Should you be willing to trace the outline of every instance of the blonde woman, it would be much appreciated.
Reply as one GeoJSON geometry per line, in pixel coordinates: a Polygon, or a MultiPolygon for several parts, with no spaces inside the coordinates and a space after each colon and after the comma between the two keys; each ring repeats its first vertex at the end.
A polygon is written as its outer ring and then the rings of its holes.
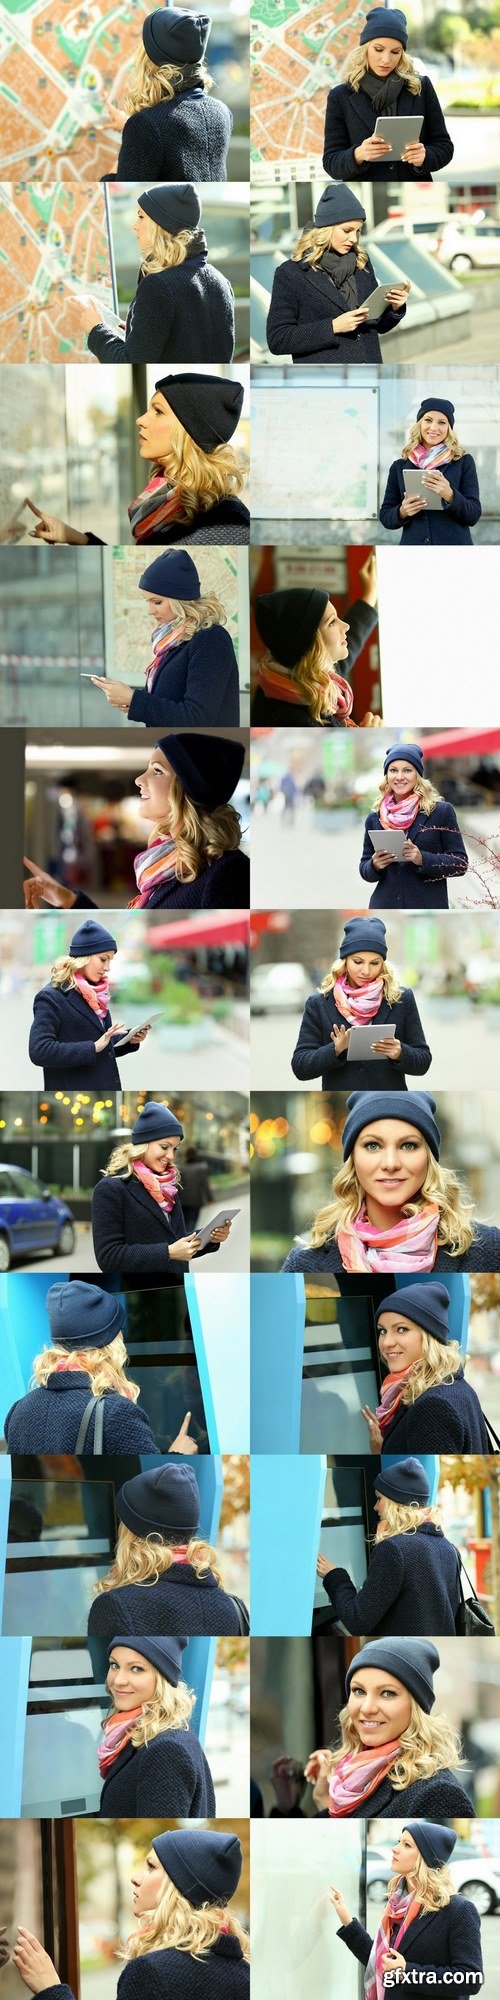
{"type": "Polygon", "coordinates": [[[224,1590],[217,1552],[200,1533],[200,1500],[197,1480],[191,1467],[182,1464],[143,1472],[126,1482],[115,1498],[119,1524],[116,1552],[110,1573],[98,1584],[88,1620],[88,1636],[109,1637],[117,1626],[128,1635],[182,1632],[198,1635],[235,1635],[249,1625],[245,1607],[224,1590]]]}
{"type": "Polygon", "coordinates": [[[379,1350],[384,1369],[380,1405],[374,1412],[366,1404],[362,1413],[367,1424],[372,1453],[412,1450],[491,1453],[492,1445],[476,1391],[465,1381],[461,1350],[449,1327],[449,1294],[445,1286],[429,1281],[399,1288],[387,1296],[377,1308],[379,1350]]]}
{"type": "Polygon", "coordinates": [[[198,1738],[189,1725],[197,1697],[182,1678],[182,1654],[188,1642],[186,1637],[145,1637],[135,1645],[118,1635],[109,1647],[106,1683],[113,1706],[103,1725],[103,1736],[97,1752],[103,1782],[98,1814],[103,1817],[203,1817],[215,1814],[215,1796],[210,1768],[198,1738]]]}
{"type": "Polygon", "coordinates": [[[202,208],[194,185],[174,184],[149,189],[140,196],[134,228],[142,258],[139,276],[139,287],[127,313],[124,337],[118,336],[107,328],[94,301],[75,300],[75,309],[93,355],[102,363],[223,362],[232,360],[234,349],[234,296],[231,285],[208,260],[206,236],[200,226],[202,208]]]}
{"type": "MultiPolygon", "coordinates": [[[[183,1829],[168,1830],[154,1836],[144,1862],[138,1862],[132,1878],[134,1915],[139,1925],[118,1955],[125,1960],[116,1991],[118,2000],[193,2000],[193,1992],[205,2000],[248,2000],[250,1980],[248,1936],[230,1906],[241,1876],[242,1852],[239,1839],[230,1831],[218,1832],[211,1828],[183,1829]]],[[[29,1991],[50,2000],[75,2000],[69,1985],[60,1982],[53,1962],[33,1934],[20,1926],[11,1959],[29,1991]]]]}
{"type": "Polygon", "coordinates": [[[388,1886],[388,1899],[373,1940],[356,1918],[352,1918],[341,1892],[332,1886],[329,1896],[340,1923],[338,1935],[364,1968],[364,2000],[383,2000],[386,1974],[395,1989],[409,1977],[421,1992],[446,1996],[455,1983],[465,1994],[478,1992],[483,1981],[480,1915],[465,1893],[455,1894],[448,1864],[458,1836],[450,1828],[433,1820],[408,1820],[395,1842],[391,1858],[393,1873],[388,1886]]]}
{"type": "Polygon", "coordinates": [[[152,638],[153,658],[145,670],[146,687],[142,690],[115,679],[92,676],[94,684],[103,692],[109,704],[127,715],[129,720],[149,726],[229,726],[240,722],[238,666],[232,640],[224,628],[227,614],[215,594],[202,595],[199,573],[187,550],[160,553],[144,571],[139,582],[145,608],[153,626],[152,638]]]}
{"type": "Polygon", "coordinates": [[[425,1038],[413,991],[402,987],[398,975],[388,959],[386,927],[380,918],[354,917],[347,920],[336,957],[317,994],[308,998],[291,1063],[293,1074],[302,1082],[321,1076],[321,1090],[339,1087],[407,1090],[406,1073],[424,1075],[433,1059],[425,1038]],[[349,1056],[351,1032],[357,1026],[373,1028],[373,1058],[358,1060],[349,1056]],[[394,1032],[389,1035],[385,1023],[392,1024],[394,1032]]]}
{"type": "MultiPolygon", "coordinates": [[[[127,1376],[128,1357],[122,1334],[123,1306],[119,1299],[80,1279],[51,1286],[46,1297],[52,1343],[34,1359],[32,1385],[27,1394],[13,1405],[5,1418],[5,1437],[9,1453],[95,1454],[96,1421],[99,1408],[102,1425],[101,1452],[111,1455],[127,1452],[157,1453],[158,1447],[145,1412],[138,1406],[139,1388],[127,1376]]],[[[169,1450],[181,1453],[197,1451],[196,1443],[189,1437],[189,1412],[169,1450]]]]}
{"type": "Polygon", "coordinates": [[[35,1064],[42,1065],[45,1090],[101,1088],[120,1089],[120,1076],[112,1045],[114,1036],[122,1036],[121,1054],[130,1053],[143,1042],[149,1030],[147,1024],[127,1039],[124,1022],[112,1023],[110,1011],[109,973],[117,950],[116,940],[96,921],[89,918],[74,933],[66,954],[53,963],[49,982],[34,997],[34,1017],[29,1039],[29,1058],[35,1064]]]}
{"type": "Polygon", "coordinates": [[[193,14],[171,7],[150,13],[142,23],[142,43],[138,48],[123,108],[118,110],[103,91],[109,124],[122,136],[116,175],[106,177],[123,181],[140,181],[149,174],[166,182],[174,179],[219,182],[227,179],[227,155],[233,120],[227,105],[209,97],[213,81],[204,60],[211,27],[211,18],[206,14],[193,14]]]}
{"type": "Polygon", "coordinates": [[[396,743],[386,751],[378,796],[365,822],[364,841],[359,873],[366,882],[376,885],[368,907],[376,909],[407,908],[448,909],[448,879],[458,878],[467,872],[469,861],[454,809],[436,790],[425,776],[423,750],[418,743],[396,743]],[[384,832],[400,834],[400,853],[396,854],[388,843],[386,850],[379,842],[384,832]]]}
{"type": "MultiPolygon", "coordinates": [[[[146,848],[137,854],[134,862],[137,890],[128,907],[243,907],[249,903],[249,861],[240,851],[241,821],[231,801],[244,765],[244,746],[230,738],[180,733],[163,737],[151,752],[147,770],[135,780],[140,792],[139,815],[153,825],[146,848]]],[[[44,902],[56,907],[95,907],[83,891],[76,894],[40,868],[28,856],[23,859],[29,873],[22,885],[26,907],[38,908],[44,902]]]]}
{"type": "Polygon", "coordinates": [[[158,1273],[166,1284],[179,1282],[195,1256],[216,1253],[229,1236],[231,1223],[227,1222],[213,1230],[204,1250],[200,1249],[200,1238],[197,1232],[187,1233],[179,1193],[180,1176],[176,1163],[176,1152],[184,1136],[183,1126],[165,1104],[152,1100],[143,1105],[134,1124],[130,1141],[124,1141],[114,1148],[104,1174],[94,1190],[92,1200],[92,1225],[95,1256],[101,1271],[117,1276],[140,1274],[142,1284],[158,1282],[158,1273]]]}
{"type": "Polygon", "coordinates": [[[438,1508],[429,1505],[429,1480],[419,1457],[409,1456],[395,1462],[382,1463],[375,1479],[375,1510],[379,1520],[367,1578],[358,1592],[347,1571],[319,1553],[316,1568],[331,1604],[334,1617],[348,1633],[380,1637],[391,1634],[415,1636],[457,1634],[457,1616],[461,1603],[459,1558],[455,1546],[446,1539],[439,1524],[438,1508]]]}
{"type": "MultiPolygon", "coordinates": [[[[377,624],[377,578],[373,551],[360,572],[361,595],[349,610],[347,621],[342,619],[326,590],[305,587],[279,590],[255,596],[253,609],[258,632],[266,651],[260,663],[257,686],[253,698],[251,720],[253,725],[311,727],[316,725],[331,728],[354,726],[352,689],[341,670],[343,664],[349,677],[360,652],[377,624]]],[[[360,726],[374,726],[379,718],[367,713],[360,726]]]]}
{"type": "Polygon", "coordinates": [[[293,363],[379,363],[383,359],[378,335],[392,331],[404,316],[410,285],[406,280],[388,288],[386,305],[375,322],[368,322],[366,302],[378,282],[367,253],[358,242],[367,214],[350,188],[334,182],[324,189],[315,211],[314,227],[303,232],[291,259],[281,262],[275,271],[266,331],[270,353],[292,357],[293,363]]]}
{"type": "Polygon", "coordinates": [[[327,102],[323,164],[325,171],[343,180],[430,181],[433,174],[451,162],[454,150],[432,82],[417,71],[407,52],[407,20],[399,7],[374,6],[367,15],[358,44],[347,56],[340,84],[330,91],[327,102]],[[420,116],[422,129],[395,155],[388,138],[376,135],[377,119],[420,116]]]}
{"type": "MultiPolygon", "coordinates": [[[[249,511],[238,497],[246,475],[246,464],[229,442],[239,422],[243,403],[243,388],[237,381],[189,371],[161,377],[147,410],[136,420],[140,439],[139,454],[154,467],[146,487],[129,503],[128,512],[133,540],[140,546],[191,542],[220,545],[249,544],[249,511]]],[[[104,545],[92,532],[82,532],[43,511],[28,497],[25,503],[38,521],[32,537],[47,544],[104,545]]]]}
{"type": "Polygon", "coordinates": [[[454,429],[455,413],[453,404],[437,394],[422,400],[400,458],[391,463],[379,518],[386,529],[394,531],[402,526],[401,545],[469,545],[473,542],[470,530],[478,521],[482,513],[476,465],[472,456],[460,442],[454,429]],[[436,504],[431,506],[422,492],[410,493],[405,490],[404,468],[421,473],[422,485],[434,498],[436,504]]]}
{"type": "Polygon", "coordinates": [[[460,1745],[445,1714],[431,1715],[435,1699],[433,1676],[440,1665],[439,1651],[429,1638],[412,1639],[397,1636],[370,1641],[351,1661],[346,1676],[347,1702],[338,1717],[341,1740],[340,1748],[314,1750],[305,1767],[305,1776],[314,1788],[314,1799],[321,1815],[333,1818],[402,1818],[404,1812],[418,1813],[424,1808],[431,1819],[474,1815],[474,1804],[455,1774],[460,1762],[460,1745]]]}
{"type": "MultiPolygon", "coordinates": [[[[315,1217],[311,1233],[311,1247],[291,1250],[283,1266],[284,1270],[369,1272],[500,1271],[500,1229],[475,1221],[474,1203],[453,1169],[440,1165],[441,1136],[435,1116],[436,1100],[426,1092],[408,1092],[402,1102],[398,1092],[353,1092],[347,1099],[347,1112],[342,1137],[344,1165],[334,1176],[330,1198],[315,1217]]],[[[487,1445],[477,1444],[468,1449],[488,1449],[487,1445]]]]}

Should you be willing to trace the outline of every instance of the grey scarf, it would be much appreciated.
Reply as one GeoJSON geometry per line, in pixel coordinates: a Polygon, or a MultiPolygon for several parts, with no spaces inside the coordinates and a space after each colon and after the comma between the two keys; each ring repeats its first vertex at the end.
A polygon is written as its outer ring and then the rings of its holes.
{"type": "Polygon", "coordinates": [[[323,269],[332,280],[336,287],[340,291],[345,302],[345,311],[351,311],[356,310],[358,303],[356,283],[356,271],[357,267],[355,250],[350,250],[342,256],[330,249],[325,250],[321,258],[319,268],[323,269]]]}
{"type": "Polygon", "coordinates": [[[397,102],[404,85],[404,78],[395,70],[385,79],[377,77],[372,72],[367,70],[362,78],[360,87],[370,100],[377,118],[379,116],[393,117],[398,115],[397,108],[397,102]]]}

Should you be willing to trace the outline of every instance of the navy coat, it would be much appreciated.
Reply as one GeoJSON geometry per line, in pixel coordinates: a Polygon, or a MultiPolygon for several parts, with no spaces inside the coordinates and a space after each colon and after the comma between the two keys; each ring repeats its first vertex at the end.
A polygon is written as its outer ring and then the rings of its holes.
{"type": "MultiPolygon", "coordinates": [[[[201,1963],[189,1953],[173,1948],[148,1952],[126,1964],[118,1979],[116,2000],[192,2000],[199,1987],[203,2000],[248,2000],[250,1988],[250,1969],[248,1961],[244,1960],[239,1940],[232,1934],[222,1933],[201,1963]]],[[[43,1989],[43,2000],[75,2000],[71,1988],[65,1983],[43,1989]]]]}
{"type": "Polygon", "coordinates": [[[116,174],[104,177],[121,181],[172,180],[216,183],[227,179],[227,154],[233,121],[228,107],[204,91],[201,84],[190,90],[143,108],[129,117],[124,125],[116,174]]]}
{"type": "Polygon", "coordinates": [[[420,138],[426,149],[426,156],[421,168],[412,167],[407,161],[392,161],[389,154],[380,162],[371,161],[357,162],[354,155],[357,147],[374,134],[377,118],[373,104],[364,91],[347,82],[334,87],[327,98],[323,168],[332,179],[342,180],[417,181],[430,182],[433,174],[450,162],[454,152],[436,93],[430,79],[422,77],[420,94],[414,96],[404,83],[397,101],[398,116],[424,115],[420,138]]]}
{"type": "Polygon", "coordinates": [[[192,1564],[173,1561],[167,1574],[161,1576],[154,1586],[137,1584],[119,1587],[100,1595],[93,1601],[88,1620],[88,1632],[90,1636],[113,1638],[117,1630],[122,1634],[165,1635],[177,1634],[218,1636],[226,1634],[235,1636],[239,1630],[239,1620],[233,1599],[216,1581],[211,1572],[199,1578],[192,1564]]]}
{"type": "MultiPolygon", "coordinates": [[[[386,1817],[407,1823],[408,1818],[425,1818],[440,1823],[462,1817],[475,1817],[475,1808],[471,1797],[467,1793],[454,1770],[444,1767],[434,1775],[418,1780],[403,1789],[394,1790],[389,1777],[385,1778],[364,1802],[356,1803],[351,1814],[346,1814],[341,1817],[370,1818],[386,1817]]],[[[317,1817],[330,1817],[326,1808],[317,1817]]]]}
{"type": "Polygon", "coordinates": [[[384,997],[372,1024],[373,1029],[391,1021],[395,1023],[395,1036],[402,1044],[401,1058],[397,1061],[386,1058],[356,1062],[347,1060],[347,1050],[337,1055],[330,1037],[333,1026],[347,1026],[334,1001],[333,992],[313,994],[306,1003],[297,1043],[291,1061],[292,1072],[301,1082],[321,1076],[321,1089],[371,1090],[375,1088],[406,1091],[407,1087],[405,1071],[412,1075],[425,1075],[433,1059],[426,1041],[412,989],[403,989],[399,1000],[391,1005],[384,997]]]}
{"type": "MultiPolygon", "coordinates": [[[[248,857],[239,848],[228,852],[219,859],[206,864],[193,882],[179,882],[173,874],[151,893],[146,907],[157,908],[212,908],[223,909],[232,908],[243,909],[250,903],[250,866],[248,857]]],[[[79,892],[72,907],[94,908],[99,907],[83,892],[79,892]]]]}
{"type": "Polygon", "coordinates": [[[401,908],[410,909],[427,908],[448,909],[447,879],[463,876],[468,871],[469,861],[453,806],[441,798],[430,814],[419,811],[408,831],[408,837],[418,846],[424,857],[420,868],[408,862],[394,860],[383,873],[377,873],[373,860],[373,849],[368,830],[382,827],[379,812],[374,810],[369,813],[365,822],[364,844],[360,864],[360,873],[365,882],[375,884],[374,892],[370,898],[369,907],[381,909],[401,908]]]}
{"type": "Polygon", "coordinates": [[[336,1618],[350,1634],[377,1637],[389,1635],[410,1636],[439,1636],[456,1633],[456,1617],[461,1600],[459,1584],[459,1563],[456,1548],[432,1522],[423,1522],[416,1530],[399,1533],[375,1544],[371,1556],[366,1580],[358,1592],[346,1570],[339,1566],[321,1579],[336,1618]]]}
{"type": "MultiPolygon", "coordinates": [[[[465,1894],[453,1894],[446,1906],[436,1911],[423,1910],[408,1927],[399,1947],[409,1973],[415,1971],[416,1991],[438,1996],[438,2000],[445,2000],[454,1989],[449,1975],[452,1969],[460,1977],[459,1992],[471,1994],[479,1990],[482,1983],[481,1923],[478,1910],[465,1894]],[[446,1971],[449,1976],[445,1982],[442,1976],[446,1971]]],[[[368,1964],[373,1940],[358,1920],[353,1918],[349,1925],[340,1927],[337,1934],[363,1966],[368,1964]]]]}
{"type": "MultiPolygon", "coordinates": [[[[70,986],[56,988],[49,983],[34,997],[34,1018],[29,1039],[29,1055],[31,1062],[44,1067],[44,1089],[54,1091],[63,1087],[74,1089],[121,1089],[120,1076],[112,1042],[100,1053],[96,1054],[96,1043],[111,1024],[112,1016],[109,1010],[101,1021],[79,990],[70,986]]],[[[138,1050],[139,1044],[127,1041],[120,1050],[121,1055],[138,1050]]]]}
{"type": "Polygon", "coordinates": [[[475,461],[469,452],[459,459],[452,460],[440,469],[453,488],[453,500],[441,502],[440,510],[428,509],[401,521],[400,506],[405,496],[404,469],[411,469],[409,461],[399,458],[391,464],[379,517],[386,530],[401,530],[400,544],[447,546],[461,544],[473,544],[470,529],[480,518],[482,512],[475,461]]]}
{"type": "MultiPolygon", "coordinates": [[[[271,300],[266,327],[268,347],[272,354],[292,357],[293,363],[380,363],[383,359],[378,336],[394,329],[405,315],[406,305],[397,309],[387,306],[376,322],[366,324],[353,333],[334,333],[332,321],[348,310],[344,295],[324,268],[313,268],[305,261],[287,260],[277,267],[274,275],[271,300]]],[[[354,273],[358,306],[365,302],[378,283],[369,258],[366,265],[354,273]]]]}
{"type": "Polygon", "coordinates": [[[222,625],[214,625],[200,630],[189,638],[155,656],[160,662],[151,694],[146,687],[134,689],[128,712],[128,720],[157,728],[231,726],[240,723],[240,708],[238,666],[231,637],[222,625]]]}
{"type": "MultiPolygon", "coordinates": [[[[84,1372],[75,1371],[51,1375],[46,1386],[38,1386],[14,1403],[6,1415],[4,1428],[9,1454],[74,1454],[81,1422],[92,1392],[91,1378],[84,1372]]],[[[104,1419],[103,1454],[157,1454],[158,1448],[147,1415],[140,1405],[113,1391],[107,1391],[104,1396],[104,1419]]],[[[95,1419],[92,1415],[86,1440],[86,1453],[92,1453],[95,1419]]]]}
{"type": "Polygon", "coordinates": [[[137,291],[127,313],[124,336],[117,335],[100,322],[87,334],[88,347],[100,362],[109,363],[196,362],[215,363],[232,361],[234,351],[234,294],[231,286],[221,272],[209,262],[205,250],[187,257],[182,264],[169,267],[157,273],[140,273],[137,291]]]}
{"type": "MultiPolygon", "coordinates": [[[[344,726],[342,719],[336,716],[320,724],[315,723],[309,706],[304,702],[293,703],[266,696],[262,688],[257,687],[252,704],[251,722],[254,726],[315,727],[335,728],[344,726]]],[[[346,660],[339,663],[339,671],[345,679],[349,678],[363,647],[378,623],[378,610],[361,599],[357,599],[347,610],[346,621],[349,625],[349,648],[346,660]]]]}
{"type": "MultiPolygon", "coordinates": [[[[240,499],[229,494],[207,510],[201,509],[194,515],[189,523],[173,521],[141,538],[141,546],[168,546],[181,543],[183,547],[193,544],[200,545],[248,545],[250,530],[250,512],[240,499]]],[[[92,545],[107,546],[101,539],[86,529],[87,542],[92,545]]]]}
{"type": "Polygon", "coordinates": [[[421,1451],[488,1454],[494,1452],[494,1446],[489,1442],[488,1434],[477,1394],[460,1371],[451,1382],[426,1389],[413,1405],[400,1404],[391,1423],[384,1431],[383,1453],[411,1453],[417,1449],[421,1451]]]}
{"type": "MultiPolygon", "coordinates": [[[[433,1269],[433,1276],[440,1271],[471,1272],[475,1271],[500,1272],[500,1229],[479,1222],[475,1225],[473,1242],[463,1256],[454,1257],[443,1247],[439,1245],[433,1269]]],[[[336,1240],[332,1238],[324,1246],[291,1249],[282,1267],[284,1271],[318,1272],[341,1272],[344,1268],[336,1240]]],[[[485,1450],[487,1446],[482,1445],[474,1448],[485,1450]]]]}
{"type": "MultiPolygon", "coordinates": [[[[139,1178],[133,1173],[128,1176],[119,1174],[105,1175],[94,1188],[92,1200],[92,1224],[94,1248],[99,1269],[106,1273],[157,1273],[164,1283],[179,1283],[191,1265],[187,1262],[169,1259],[169,1245],[187,1234],[180,1198],[178,1194],[169,1215],[154,1199],[139,1178]]],[[[219,1250],[219,1244],[209,1244],[198,1256],[213,1254],[219,1250]]]]}
{"type": "Polygon", "coordinates": [[[206,1818],[215,1815],[215,1795],[210,1768],[198,1739],[192,1729],[166,1729],[148,1743],[137,1748],[128,1743],[115,1761],[104,1782],[99,1807],[99,1817],[148,1818],[152,1816],[206,1818]]]}

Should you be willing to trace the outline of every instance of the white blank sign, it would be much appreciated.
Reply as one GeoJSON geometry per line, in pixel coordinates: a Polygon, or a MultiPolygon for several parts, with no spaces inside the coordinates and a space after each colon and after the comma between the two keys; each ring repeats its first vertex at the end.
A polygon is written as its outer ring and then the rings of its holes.
{"type": "Polygon", "coordinates": [[[377,388],[337,384],[302,386],[302,381],[282,386],[273,379],[269,385],[255,387],[252,392],[252,453],[251,506],[253,516],[287,519],[361,520],[377,514],[377,388]]]}
{"type": "Polygon", "coordinates": [[[379,597],[379,634],[384,725],[414,727],[416,718],[421,726],[469,727],[472,717],[477,725],[492,725],[498,720],[498,677],[500,657],[498,614],[498,551],[496,547],[382,548],[377,549],[379,597]]]}

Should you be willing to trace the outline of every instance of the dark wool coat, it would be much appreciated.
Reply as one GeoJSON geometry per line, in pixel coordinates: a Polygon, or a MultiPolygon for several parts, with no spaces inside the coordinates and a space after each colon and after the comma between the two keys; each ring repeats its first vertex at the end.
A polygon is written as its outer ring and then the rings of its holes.
{"type": "MultiPolygon", "coordinates": [[[[405,315],[406,305],[397,309],[387,306],[376,322],[363,324],[353,333],[334,332],[332,322],[347,311],[345,296],[325,269],[318,267],[314,269],[305,261],[288,260],[277,267],[274,275],[270,308],[266,327],[268,347],[272,354],[292,357],[293,363],[380,363],[383,359],[378,336],[394,329],[405,315]]],[[[355,271],[355,282],[358,306],[365,302],[378,283],[369,258],[364,266],[355,271]]]]}
{"type": "Polygon", "coordinates": [[[358,1592],[345,1568],[337,1567],[321,1579],[335,1616],[350,1634],[362,1635],[439,1636],[456,1633],[456,1617],[461,1600],[459,1584],[459,1563],[455,1547],[432,1522],[424,1522],[415,1530],[392,1535],[373,1547],[366,1579],[358,1592]]]}
{"type": "MultiPolygon", "coordinates": [[[[189,525],[175,521],[141,538],[140,546],[168,546],[181,543],[183,547],[193,544],[225,546],[238,544],[247,546],[249,542],[250,516],[248,508],[236,497],[229,495],[211,507],[194,515],[189,525]]],[[[102,539],[86,531],[88,544],[106,546],[102,539]]]]}
{"type": "MultiPolygon", "coordinates": [[[[146,907],[159,908],[232,908],[243,909],[250,903],[250,866],[248,857],[239,849],[228,852],[219,859],[205,865],[193,882],[180,882],[173,876],[151,893],[146,907]]],[[[76,898],[73,907],[99,907],[81,891],[76,898]]]]}
{"type": "Polygon", "coordinates": [[[401,530],[400,542],[406,545],[440,545],[473,544],[470,529],[480,518],[482,512],[476,466],[471,454],[466,452],[462,458],[450,461],[442,469],[453,490],[453,500],[442,502],[439,510],[429,508],[412,517],[402,520],[399,509],[405,496],[404,471],[410,469],[409,462],[401,458],[393,462],[389,470],[384,498],[380,510],[379,519],[387,530],[401,530]]]}
{"type": "MultiPolygon", "coordinates": [[[[8,1451],[12,1454],[28,1455],[32,1453],[69,1454],[74,1452],[82,1418],[92,1392],[91,1379],[84,1371],[52,1374],[46,1387],[36,1387],[15,1403],[7,1413],[4,1428],[8,1451]]],[[[109,1455],[129,1453],[147,1454],[158,1453],[158,1448],[147,1415],[140,1405],[113,1391],[107,1391],[104,1396],[104,1422],[103,1453],[109,1455]]],[[[92,1415],[86,1440],[86,1453],[92,1453],[95,1419],[92,1415]]]]}
{"type": "Polygon", "coordinates": [[[117,1758],[104,1782],[98,1814],[106,1818],[122,1817],[141,1818],[154,1816],[207,1818],[215,1815],[215,1795],[210,1768],[198,1738],[191,1729],[178,1728],[163,1731],[148,1744],[137,1748],[128,1743],[117,1758]]]}
{"type": "Polygon", "coordinates": [[[156,728],[231,726],[240,723],[240,708],[238,666],[231,637],[222,625],[214,625],[200,630],[191,637],[155,656],[155,660],[160,662],[152,691],[148,693],[147,687],[134,689],[128,712],[128,720],[156,728]]]}
{"type": "Polygon", "coordinates": [[[384,997],[371,1026],[383,1033],[383,1023],[395,1022],[395,1036],[402,1044],[402,1056],[397,1062],[387,1058],[355,1062],[347,1060],[347,1050],[337,1055],[330,1037],[333,1026],[347,1026],[335,1003],[332,992],[314,994],[306,1003],[297,1043],[291,1062],[292,1072],[302,1082],[321,1075],[321,1089],[370,1090],[375,1088],[406,1091],[405,1071],[412,1075],[425,1075],[433,1058],[426,1042],[414,995],[411,989],[403,989],[399,1001],[390,1004],[384,997]]]}
{"type": "Polygon", "coordinates": [[[408,836],[424,855],[422,865],[418,867],[409,862],[392,862],[385,871],[377,874],[373,859],[373,849],[368,829],[382,829],[379,812],[374,810],[369,813],[365,822],[364,844],[360,864],[360,874],[367,883],[376,885],[369,903],[370,908],[389,909],[448,908],[447,879],[459,877],[467,873],[469,861],[454,809],[448,802],[440,799],[429,815],[420,810],[408,831],[408,836]]]}
{"type": "Polygon", "coordinates": [[[412,1452],[416,1449],[435,1452],[491,1453],[495,1448],[489,1441],[481,1407],[476,1393],[460,1371],[451,1383],[440,1385],[426,1389],[413,1405],[400,1405],[390,1425],[385,1428],[382,1450],[390,1454],[412,1452]]]}
{"type": "Polygon", "coordinates": [[[332,179],[351,181],[355,180],[430,181],[434,172],[447,165],[453,157],[454,147],[447,131],[438,98],[430,79],[422,77],[420,94],[414,96],[404,83],[396,103],[398,116],[424,116],[419,140],[426,146],[426,156],[421,168],[412,167],[408,162],[391,160],[390,154],[377,163],[373,160],[358,163],[354,156],[355,149],[374,134],[377,118],[373,104],[362,89],[356,89],[348,82],[338,85],[330,91],[327,99],[323,167],[332,179]]]}
{"type": "MultiPolygon", "coordinates": [[[[433,1276],[440,1271],[471,1272],[475,1271],[500,1272],[500,1229],[477,1222],[475,1226],[473,1242],[463,1256],[454,1257],[443,1247],[439,1246],[433,1268],[433,1276]]],[[[344,1269],[337,1242],[331,1238],[324,1246],[315,1248],[297,1248],[290,1251],[282,1267],[285,1271],[320,1272],[339,1272],[344,1269]]],[[[488,1448],[482,1445],[469,1448],[484,1450],[488,1448]]],[[[429,1448],[425,1439],[425,1449],[429,1448]]]]}
{"type": "Polygon", "coordinates": [[[105,177],[121,181],[172,180],[216,183],[227,179],[227,154],[233,121],[229,108],[206,92],[200,84],[191,91],[182,92],[172,99],[162,99],[159,104],[145,107],[128,118],[123,129],[116,175],[105,177]]]}
{"type": "MultiPolygon", "coordinates": [[[[222,1933],[202,1963],[191,1955],[173,1948],[146,1953],[125,1965],[119,1976],[116,2000],[194,2000],[199,1992],[200,2000],[248,2000],[250,1988],[250,1969],[248,1961],[244,1960],[239,1941],[234,1935],[222,1933]]],[[[44,1989],[38,2000],[75,2000],[70,1988],[66,1983],[44,1989]]]]}
{"type": "MultiPolygon", "coordinates": [[[[169,1259],[169,1245],[187,1234],[180,1198],[178,1194],[169,1214],[154,1199],[140,1179],[133,1173],[128,1176],[117,1174],[105,1175],[94,1188],[92,1200],[92,1224],[94,1248],[99,1270],[108,1273],[128,1273],[157,1272],[166,1283],[178,1283],[190,1266],[188,1262],[169,1259]]],[[[198,1255],[205,1256],[219,1251],[219,1244],[210,1244],[198,1255]]]]}
{"type": "Polygon", "coordinates": [[[99,322],[87,336],[88,347],[101,363],[198,362],[213,363],[232,361],[234,351],[234,295],[230,283],[208,260],[206,252],[186,257],[184,262],[155,273],[140,273],[137,292],[127,312],[125,335],[121,337],[99,322]]]}
{"type": "MultiPolygon", "coordinates": [[[[71,986],[57,988],[48,984],[34,998],[34,1018],[29,1039],[29,1055],[31,1062],[43,1066],[45,1090],[57,1090],[69,1083],[71,1089],[121,1089],[120,1077],[112,1041],[102,1053],[96,1054],[96,1042],[111,1025],[112,1017],[109,1009],[101,1021],[80,992],[71,986]]],[[[128,1041],[120,1050],[120,1056],[137,1049],[140,1045],[128,1041]]]]}
{"type": "MultiPolygon", "coordinates": [[[[262,688],[257,687],[252,704],[251,722],[254,726],[317,727],[335,728],[344,726],[342,719],[335,716],[319,725],[315,722],[310,709],[305,702],[292,703],[266,696],[262,688]]],[[[346,660],[339,663],[338,671],[345,679],[349,678],[363,647],[378,623],[378,610],[367,604],[363,599],[359,599],[347,610],[346,621],[349,625],[349,648],[346,660]]]]}
{"type": "MultiPolygon", "coordinates": [[[[448,1819],[475,1817],[475,1808],[472,1799],[465,1790],[454,1770],[444,1767],[434,1775],[418,1780],[403,1789],[394,1790],[389,1778],[384,1778],[364,1803],[356,1803],[352,1814],[346,1814],[341,1817],[370,1818],[386,1817],[407,1823],[408,1818],[425,1818],[440,1823],[448,1819]]],[[[317,1817],[329,1817],[327,1808],[317,1817]]]]}
{"type": "Polygon", "coordinates": [[[211,1572],[200,1578],[191,1564],[174,1561],[166,1575],[162,1575],[154,1586],[137,1584],[118,1587],[94,1599],[89,1615],[88,1630],[90,1636],[113,1638],[117,1630],[124,1635],[183,1634],[201,1636],[237,1635],[239,1628],[237,1610],[231,1597],[216,1581],[211,1572]]]}
{"type": "MultiPolygon", "coordinates": [[[[446,1906],[434,1912],[427,1910],[421,1912],[408,1927],[399,1948],[406,1962],[406,1969],[418,1973],[417,1991],[446,1998],[454,1990],[452,1982],[442,1980],[444,1972],[452,1969],[460,1975],[459,1992],[471,1994],[479,1990],[482,1983],[481,1927],[479,1913],[475,1906],[464,1894],[453,1894],[446,1906]]],[[[349,1925],[340,1927],[337,1934],[362,1965],[368,1965],[373,1940],[357,1919],[353,1919],[349,1925]]]]}

